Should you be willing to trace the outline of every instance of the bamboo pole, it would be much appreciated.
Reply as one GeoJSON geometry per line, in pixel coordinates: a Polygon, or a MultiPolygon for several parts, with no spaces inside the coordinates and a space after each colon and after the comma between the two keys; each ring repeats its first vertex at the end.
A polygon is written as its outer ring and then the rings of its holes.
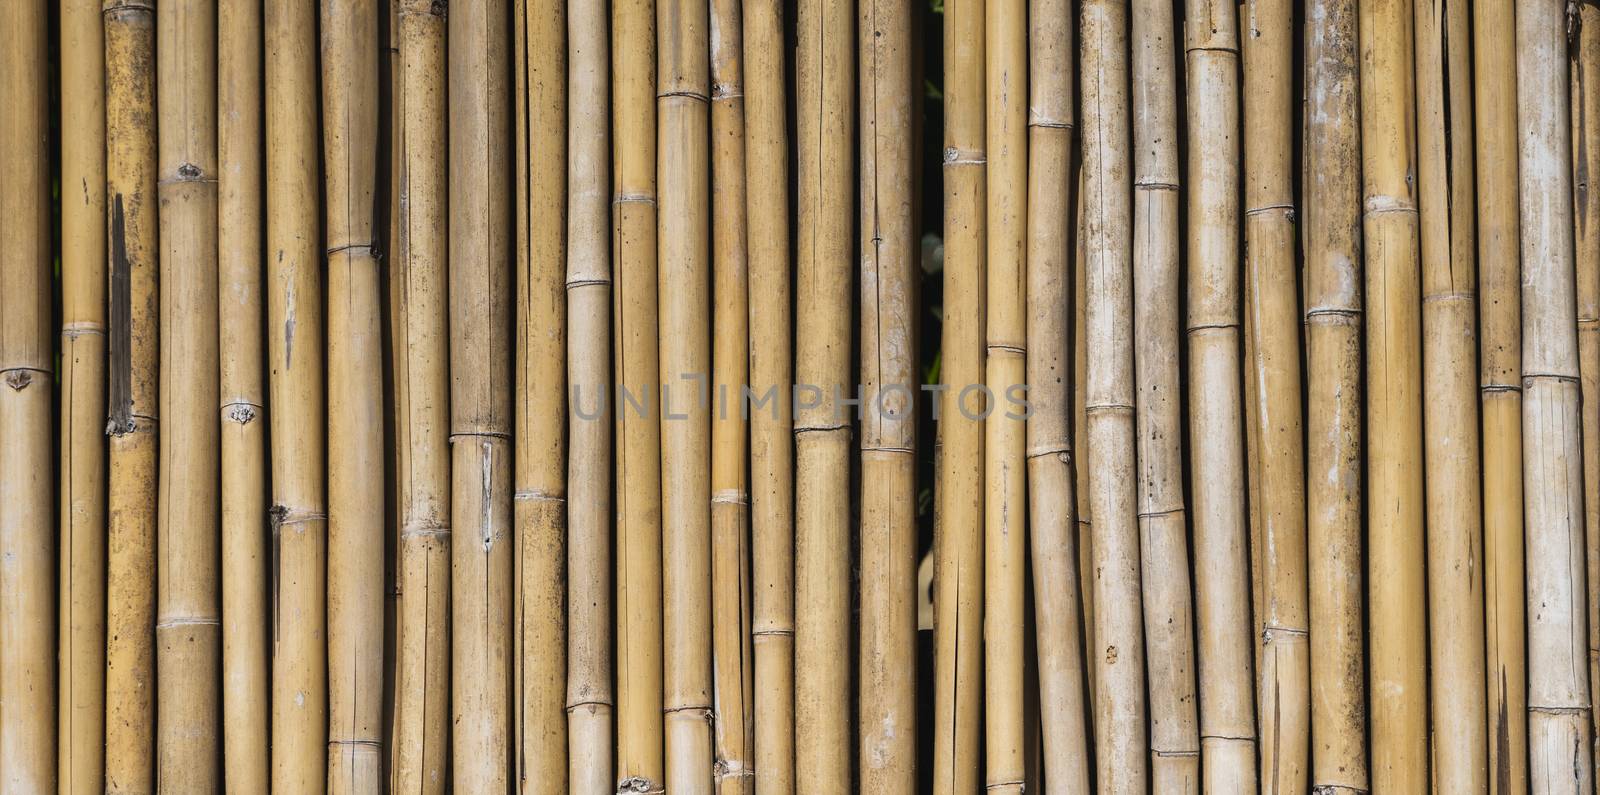
{"type": "Polygon", "coordinates": [[[788,175],[787,94],[785,85],[784,4],[769,0],[746,3],[742,8],[744,57],[748,268],[750,460],[752,575],[752,634],[756,790],[781,795],[794,793],[794,649],[793,552],[792,325],[788,175]]]}
{"type": "Polygon", "coordinates": [[[146,793],[154,790],[155,675],[154,658],[156,517],[158,336],[155,94],[155,25],[153,5],[142,0],[107,0],[103,7],[105,34],[109,304],[108,375],[108,511],[105,786],[106,793],[146,793]]]}
{"type": "Polygon", "coordinates": [[[1432,762],[1437,792],[1488,792],[1485,692],[1460,683],[1483,681],[1483,592],[1479,569],[1482,553],[1476,372],[1476,241],[1474,220],[1472,110],[1468,9],[1461,4],[1439,6],[1425,2],[1415,6],[1416,70],[1418,85],[1418,146],[1424,376],[1423,387],[1425,437],[1430,673],[1432,688],[1432,762]]]}
{"type": "Polygon", "coordinates": [[[406,0],[399,6],[399,92],[407,107],[394,134],[399,177],[395,185],[401,200],[395,221],[397,240],[391,274],[396,284],[393,312],[399,329],[394,384],[398,508],[399,602],[395,620],[394,727],[391,737],[391,778],[394,793],[440,795],[447,789],[450,664],[449,622],[452,554],[449,349],[447,160],[438,154],[446,148],[446,36],[444,7],[429,0],[406,0]]]}
{"type": "Polygon", "coordinates": [[[1357,13],[1355,0],[1313,0],[1306,13],[1305,65],[1305,338],[1306,342],[1308,575],[1311,616],[1311,713],[1313,741],[1311,781],[1314,791],[1361,792],[1368,789],[1364,710],[1365,696],[1362,573],[1361,258],[1361,204],[1359,123],[1357,13]]]}
{"type": "Polygon", "coordinates": [[[1180,214],[1175,31],[1171,2],[1142,0],[1132,8],[1133,130],[1134,139],[1133,208],[1134,327],[1140,330],[1134,343],[1139,527],[1149,697],[1151,785],[1154,792],[1188,792],[1200,783],[1200,743],[1196,701],[1194,626],[1191,598],[1188,526],[1183,487],[1183,411],[1180,369],[1180,214]]]}
{"type": "Polygon", "coordinates": [[[1068,0],[1034,0],[1030,7],[1029,162],[1027,297],[1027,377],[1032,412],[1027,424],[1029,517],[1045,792],[1055,794],[1089,792],[1090,768],[1087,705],[1085,700],[1084,615],[1078,554],[1077,501],[1072,415],[1076,381],[1070,335],[1074,334],[1074,239],[1074,208],[1077,177],[1073,21],[1068,0]]]}
{"type": "Polygon", "coordinates": [[[916,426],[916,290],[920,245],[916,235],[914,165],[917,152],[913,129],[913,8],[910,0],[877,0],[859,5],[860,121],[861,251],[860,255],[861,509],[859,551],[860,581],[860,792],[873,795],[910,794],[917,782],[917,700],[915,671],[917,627],[916,426]]]}
{"type": "Polygon", "coordinates": [[[1531,790],[1536,793],[1592,792],[1593,785],[1592,729],[1588,683],[1584,533],[1573,531],[1583,513],[1579,366],[1576,328],[1570,158],[1572,153],[1567,102],[1570,95],[1565,63],[1566,4],[1543,0],[1519,5],[1516,19],[1517,97],[1519,142],[1523,333],[1522,383],[1526,402],[1522,423],[1525,440],[1525,514],[1528,548],[1538,552],[1528,557],[1527,579],[1528,629],[1528,728],[1531,790]]]}
{"type": "Polygon", "coordinates": [[[1094,575],[1092,509],[1089,486],[1089,444],[1086,397],[1088,351],[1087,346],[1087,208],[1083,199],[1087,170],[1080,156],[1074,179],[1077,199],[1074,226],[1072,308],[1073,379],[1071,435],[1073,448],[1084,465],[1073,465],[1074,479],[1079,582],[1082,622],[1082,646],[1089,703],[1086,727],[1092,734],[1098,665],[1093,663],[1096,657],[1094,596],[1096,579],[1094,575]]]}
{"type": "Polygon", "coordinates": [[[1256,728],[1253,705],[1252,593],[1244,476],[1245,431],[1241,390],[1239,288],[1239,152],[1238,25],[1233,4],[1191,0],[1186,3],[1185,44],[1189,84],[1188,116],[1189,150],[1187,321],[1190,381],[1188,394],[1191,455],[1191,491],[1194,503],[1195,586],[1199,660],[1201,743],[1206,790],[1248,792],[1256,788],[1256,728]]]}
{"type": "Polygon", "coordinates": [[[61,191],[61,308],[58,555],[58,658],[61,669],[57,693],[58,785],[62,795],[83,795],[104,793],[106,598],[106,444],[103,432],[106,401],[106,166],[104,38],[101,2],[97,0],[65,0],[59,11],[61,116],[74,122],[61,127],[61,185],[80,187],[61,191]]]}
{"type": "MultiPolygon", "coordinates": [[[[1583,440],[1588,640],[1589,648],[1589,689],[1592,711],[1600,694],[1600,600],[1595,591],[1600,582],[1600,194],[1591,183],[1600,172],[1600,85],[1600,5],[1585,2],[1579,6],[1578,39],[1571,57],[1571,106],[1577,311],[1583,440]]],[[[1596,762],[1600,764],[1600,743],[1593,744],[1596,762]]]]}
{"type": "Polygon", "coordinates": [[[0,193],[0,282],[6,286],[0,301],[0,381],[0,505],[0,555],[5,561],[5,578],[0,584],[0,635],[7,641],[0,655],[0,763],[0,790],[39,793],[56,789],[57,768],[55,611],[52,605],[55,592],[52,483],[53,346],[50,335],[52,288],[51,216],[46,2],[9,3],[0,14],[0,106],[7,110],[0,120],[0,184],[7,186],[0,193]]]}

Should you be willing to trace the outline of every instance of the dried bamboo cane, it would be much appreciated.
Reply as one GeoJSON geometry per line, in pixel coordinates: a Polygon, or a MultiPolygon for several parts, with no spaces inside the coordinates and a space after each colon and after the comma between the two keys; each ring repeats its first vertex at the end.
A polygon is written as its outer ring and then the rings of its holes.
{"type": "Polygon", "coordinates": [[[1260,741],[1259,778],[1262,792],[1288,795],[1306,792],[1310,771],[1309,621],[1301,368],[1300,295],[1297,285],[1294,167],[1296,93],[1293,64],[1295,4],[1286,0],[1251,0],[1242,7],[1246,29],[1243,41],[1245,160],[1245,311],[1254,335],[1247,366],[1260,389],[1250,413],[1258,447],[1257,482],[1260,543],[1256,548],[1262,586],[1258,594],[1257,702],[1260,741]]]}
{"type": "Polygon", "coordinates": [[[394,375],[396,469],[398,505],[399,604],[395,622],[395,713],[391,744],[392,791],[406,795],[443,794],[447,785],[450,668],[451,490],[449,346],[447,160],[439,155],[446,149],[446,32],[443,6],[430,0],[405,0],[399,7],[399,89],[407,107],[395,132],[395,156],[399,162],[397,240],[391,274],[396,284],[393,312],[400,331],[394,375]]]}
{"type": "Polygon", "coordinates": [[[910,794],[917,783],[917,711],[915,671],[917,606],[916,449],[916,286],[920,249],[914,217],[916,143],[913,134],[913,29],[911,0],[874,0],[859,5],[861,168],[860,341],[861,403],[860,658],[860,792],[873,795],[910,794]]]}
{"type": "Polygon", "coordinates": [[[210,792],[220,789],[219,726],[220,605],[218,576],[219,536],[219,429],[213,413],[218,401],[218,219],[216,125],[215,3],[180,0],[157,5],[159,148],[161,358],[159,391],[160,415],[168,420],[159,448],[158,598],[156,631],[157,703],[157,784],[165,791],[210,792]]]}
{"type": "Polygon", "coordinates": [[[1143,637],[1140,579],[1140,543],[1137,524],[1133,285],[1128,104],[1127,9],[1123,3],[1094,0],[1083,5],[1084,181],[1087,381],[1085,388],[1089,474],[1088,494],[1093,518],[1095,721],[1098,788],[1107,793],[1144,792],[1147,780],[1143,637]]]}
{"type": "Polygon", "coordinates": [[[1528,730],[1531,791],[1538,793],[1591,792],[1593,787],[1592,727],[1588,687],[1585,535],[1572,529],[1582,524],[1583,504],[1579,366],[1576,328],[1573,244],[1568,74],[1565,62],[1566,4],[1553,0],[1518,4],[1516,20],[1517,98],[1519,142],[1523,333],[1522,382],[1526,405],[1522,420],[1526,461],[1524,471],[1527,547],[1537,553],[1528,557],[1527,579],[1528,629],[1528,730]]]}
{"type": "Polygon", "coordinates": [[[0,634],[7,642],[0,654],[0,701],[6,708],[0,719],[0,788],[10,792],[45,792],[57,789],[57,737],[56,733],[55,560],[52,503],[53,412],[52,275],[49,135],[47,3],[36,1],[8,3],[0,13],[0,121],[0,229],[0,284],[0,381],[0,505],[0,555],[5,559],[5,579],[0,584],[0,634]]]}
{"type": "Polygon", "coordinates": [[[793,553],[792,328],[786,96],[783,2],[757,0],[743,6],[747,228],[749,291],[749,379],[752,577],[752,651],[754,658],[754,732],[757,791],[788,795],[795,790],[793,656],[794,646],[793,553]]]}
{"type": "Polygon", "coordinates": [[[457,5],[447,27],[450,187],[450,346],[451,360],[452,524],[468,542],[452,544],[452,785],[457,792],[504,792],[511,786],[515,716],[511,701],[515,647],[513,635],[512,417],[512,193],[511,189],[510,44],[504,22],[510,15],[506,0],[457,5]]]}
{"type": "Polygon", "coordinates": [[[1030,534],[1045,790],[1053,795],[1089,792],[1090,769],[1083,635],[1084,613],[1081,597],[1075,471],[1072,417],[1076,379],[1070,338],[1074,324],[1074,238],[1074,201],[1077,178],[1073,22],[1069,0],[1035,0],[1030,7],[1030,79],[1027,301],[1027,376],[1032,413],[1028,420],[1028,481],[1030,534]]]}
{"type": "MultiPolygon", "coordinates": [[[[1600,61],[1600,5],[1590,2],[1579,5],[1578,39],[1571,57],[1571,107],[1577,314],[1582,400],[1586,568],[1588,595],[1589,690],[1592,710],[1600,693],[1600,600],[1594,591],[1600,584],[1600,193],[1591,182],[1600,174],[1600,61]]],[[[1595,761],[1600,764],[1600,744],[1594,744],[1595,761]]]]}
{"type": "Polygon", "coordinates": [[[1412,0],[1385,0],[1360,4],[1360,17],[1366,290],[1376,310],[1366,316],[1368,575],[1368,604],[1372,606],[1369,634],[1372,783],[1374,791],[1425,792],[1428,780],[1426,645],[1423,520],[1420,292],[1414,142],[1412,0]]]}
{"type": "Polygon", "coordinates": [[[1313,0],[1306,13],[1305,65],[1305,314],[1307,413],[1307,508],[1311,626],[1311,712],[1313,740],[1311,783],[1317,792],[1366,792],[1367,785],[1361,535],[1361,377],[1361,199],[1357,67],[1358,49],[1356,0],[1313,0]]]}
{"type": "Polygon", "coordinates": [[[1077,560],[1082,623],[1082,650],[1089,703],[1086,727],[1092,733],[1098,666],[1093,662],[1096,658],[1094,594],[1092,505],[1089,496],[1089,439],[1087,429],[1086,385],[1087,381],[1087,209],[1083,200],[1086,175],[1085,163],[1080,158],[1075,167],[1076,204],[1072,272],[1073,283],[1072,328],[1072,446],[1078,461],[1073,467],[1076,511],[1077,560]]]}
{"type": "Polygon", "coordinates": [[[1256,730],[1253,705],[1252,593],[1244,478],[1245,428],[1242,410],[1240,353],[1239,144],[1238,27],[1234,5],[1203,0],[1186,2],[1185,43],[1189,84],[1188,115],[1189,150],[1187,322],[1190,379],[1188,395],[1194,512],[1195,584],[1199,660],[1201,744],[1205,789],[1222,792],[1254,791],[1256,784],[1256,730]]]}
{"type": "Polygon", "coordinates": [[[104,793],[106,558],[106,444],[103,431],[106,400],[106,173],[104,35],[100,0],[66,0],[59,5],[61,115],[72,122],[61,127],[61,184],[70,187],[61,192],[61,308],[58,556],[58,658],[61,669],[57,693],[58,785],[62,795],[86,795],[104,793]]]}
{"type": "Polygon", "coordinates": [[[1462,4],[1418,3],[1415,8],[1416,68],[1418,87],[1418,147],[1424,377],[1423,386],[1425,437],[1430,673],[1432,688],[1432,760],[1435,789],[1440,792],[1488,792],[1485,692],[1460,683],[1483,681],[1483,587],[1479,569],[1482,552],[1476,371],[1476,243],[1474,217],[1472,111],[1468,8],[1462,4]]]}
{"type": "Polygon", "coordinates": [[[1134,343],[1135,358],[1138,506],[1150,719],[1151,790],[1163,793],[1192,791],[1200,783],[1200,745],[1196,700],[1194,626],[1192,609],[1187,516],[1184,503],[1182,399],[1180,368],[1180,213],[1175,32],[1172,3],[1162,0],[1141,0],[1132,7],[1133,130],[1134,138],[1133,209],[1134,327],[1140,330],[1134,343]]]}
{"type": "Polygon", "coordinates": [[[154,633],[155,614],[158,337],[155,84],[155,25],[153,4],[142,0],[108,0],[103,7],[105,30],[109,315],[108,364],[108,512],[105,789],[108,794],[152,792],[154,788],[155,675],[154,633]]]}

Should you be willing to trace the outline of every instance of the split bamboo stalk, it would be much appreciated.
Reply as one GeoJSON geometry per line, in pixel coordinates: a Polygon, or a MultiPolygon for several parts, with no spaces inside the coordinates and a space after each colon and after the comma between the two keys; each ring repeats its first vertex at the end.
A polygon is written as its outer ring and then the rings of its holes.
{"type": "Polygon", "coordinates": [[[1072,424],[1076,378],[1071,338],[1074,334],[1074,243],[1077,176],[1074,22],[1068,0],[1034,0],[1030,6],[1029,163],[1027,297],[1027,377],[1032,413],[1028,421],[1028,480],[1030,536],[1045,791],[1053,795],[1088,792],[1091,768],[1088,706],[1085,701],[1084,614],[1078,553],[1078,504],[1072,424]]]}
{"type": "Polygon", "coordinates": [[[1185,44],[1189,80],[1188,113],[1189,149],[1187,323],[1190,377],[1188,394],[1194,529],[1195,582],[1199,667],[1202,768],[1206,791],[1243,792],[1256,789],[1256,727],[1253,700],[1252,588],[1244,473],[1245,435],[1240,354],[1240,201],[1238,45],[1239,28],[1233,3],[1186,1],[1185,44]]]}
{"type": "Polygon", "coordinates": [[[651,397],[659,389],[656,172],[656,45],[654,4],[648,0],[619,0],[612,9],[614,89],[612,95],[614,141],[613,254],[615,264],[614,313],[616,400],[617,573],[617,790],[651,793],[664,792],[662,669],[661,433],[659,418],[651,413],[651,397]]]}
{"type": "Polygon", "coordinates": [[[1423,517],[1420,292],[1417,216],[1412,16],[1412,0],[1385,0],[1361,3],[1360,17],[1366,291],[1377,309],[1366,317],[1368,573],[1368,604],[1373,607],[1368,631],[1373,791],[1427,791],[1429,777],[1423,517]]]}
{"type": "Polygon", "coordinates": [[[59,5],[60,114],[71,122],[61,127],[61,226],[61,303],[58,504],[58,658],[61,669],[58,687],[58,791],[64,795],[98,795],[104,792],[106,559],[106,444],[103,431],[106,400],[106,170],[104,38],[100,0],[66,0],[59,5]]]}
{"type": "Polygon", "coordinates": [[[916,330],[920,245],[916,231],[913,47],[912,1],[874,0],[859,5],[860,121],[861,248],[860,261],[861,478],[860,583],[860,792],[875,795],[910,795],[917,782],[917,700],[915,671],[917,646],[916,416],[913,408],[917,397],[916,330]]]}
{"type": "Polygon", "coordinates": [[[744,60],[749,322],[750,445],[752,580],[752,634],[756,786],[759,792],[789,795],[795,791],[794,752],[793,450],[792,427],[792,325],[788,175],[787,94],[785,83],[784,4],[770,0],[756,0],[742,6],[744,60]]]}
{"type": "Polygon", "coordinates": [[[749,342],[746,179],[741,0],[713,0],[709,15],[712,163],[714,341],[713,350],[714,415],[712,420],[711,501],[711,543],[713,679],[714,782],[719,792],[740,795],[754,792],[750,599],[750,498],[746,479],[748,431],[739,389],[748,382],[749,342]]]}
{"type": "MultiPolygon", "coordinates": [[[[1585,2],[1579,6],[1578,37],[1572,56],[1571,85],[1575,254],[1578,334],[1582,396],[1586,570],[1589,659],[1589,689],[1592,711],[1600,691],[1600,602],[1594,589],[1600,584],[1600,192],[1592,183],[1600,173],[1600,70],[1600,5],[1585,2]]],[[[1596,762],[1600,764],[1600,744],[1593,744],[1596,762]]]]}
{"type": "Polygon", "coordinates": [[[1134,345],[1135,358],[1138,508],[1150,719],[1151,790],[1164,793],[1191,791],[1200,784],[1200,743],[1196,701],[1195,654],[1187,520],[1183,483],[1183,407],[1180,368],[1180,211],[1175,28],[1172,3],[1162,0],[1141,0],[1132,6],[1133,132],[1134,137],[1133,208],[1134,327],[1139,330],[1134,345]]]}
{"type": "Polygon", "coordinates": [[[399,6],[399,88],[407,108],[395,130],[395,157],[399,161],[397,239],[390,277],[395,282],[393,313],[398,329],[394,383],[396,468],[398,507],[399,603],[395,619],[394,726],[391,736],[391,780],[394,793],[441,795],[447,789],[450,673],[451,491],[448,265],[448,160],[439,154],[446,149],[446,30],[443,6],[430,0],[406,0],[399,6]]]}
{"type": "Polygon", "coordinates": [[[1368,786],[1365,734],[1365,684],[1362,575],[1362,382],[1361,203],[1358,74],[1357,6],[1356,0],[1313,0],[1306,12],[1304,152],[1306,342],[1308,574],[1311,617],[1311,713],[1313,740],[1311,782],[1315,791],[1364,792],[1368,786]]]}
{"type": "Polygon", "coordinates": [[[510,44],[504,22],[510,15],[506,0],[456,5],[447,26],[450,185],[449,196],[452,491],[452,524],[468,542],[452,544],[452,788],[462,792],[504,792],[511,786],[515,714],[511,701],[516,644],[513,637],[512,402],[513,263],[510,90],[510,44]]]}
{"type": "Polygon", "coordinates": [[[582,100],[572,104],[567,120],[567,157],[566,368],[571,397],[567,414],[570,423],[567,471],[568,496],[566,705],[569,788],[578,793],[616,791],[613,775],[613,713],[611,609],[612,418],[605,413],[612,391],[610,338],[612,325],[610,202],[609,48],[607,38],[607,4],[599,0],[569,3],[566,16],[569,46],[568,95],[582,100]]]}
{"type": "Polygon", "coordinates": [[[384,666],[384,449],[380,285],[374,227],[376,194],[378,123],[378,27],[380,4],[369,0],[324,0],[321,5],[321,25],[325,230],[327,264],[328,492],[328,626],[329,684],[328,793],[377,793],[382,787],[384,666]]]}
{"type": "Polygon", "coordinates": [[[219,429],[213,412],[218,404],[218,235],[215,2],[179,0],[157,4],[160,242],[160,416],[168,419],[159,447],[158,597],[156,630],[157,706],[157,784],[166,791],[210,792],[221,788],[220,716],[219,481],[219,429]]]}
{"type": "Polygon", "coordinates": [[[1242,7],[1246,34],[1242,37],[1245,164],[1245,309],[1254,337],[1247,365],[1259,388],[1250,413],[1257,446],[1254,508],[1259,518],[1259,546],[1252,546],[1260,563],[1261,588],[1257,594],[1257,713],[1260,717],[1259,781],[1263,793],[1290,795],[1306,792],[1310,774],[1309,605],[1300,328],[1294,166],[1297,99],[1294,72],[1295,4],[1287,0],[1251,0],[1242,7]]]}
{"type": "Polygon", "coordinates": [[[108,509],[105,786],[107,794],[152,792],[154,788],[155,680],[154,626],[155,622],[158,337],[155,82],[155,17],[153,4],[142,0],[109,0],[104,4],[106,89],[108,276],[108,509]]]}
{"type": "Polygon", "coordinates": [[[514,630],[517,650],[512,662],[519,708],[514,718],[516,770],[522,792],[565,792],[568,767],[566,696],[567,427],[565,330],[567,143],[566,4],[555,0],[514,0],[514,39],[516,289],[514,366],[515,456],[514,630]]]}
{"type": "Polygon", "coordinates": [[[1517,72],[1515,30],[1516,4],[1507,0],[1481,0],[1473,4],[1474,90],[1480,277],[1480,381],[1482,428],[1486,673],[1486,698],[1490,791],[1499,795],[1518,795],[1527,791],[1526,679],[1522,447],[1521,285],[1516,102],[1517,72]]]}
{"type": "Polygon", "coordinates": [[[1085,323],[1087,359],[1085,391],[1089,472],[1088,494],[1093,518],[1095,709],[1097,784],[1102,793],[1144,792],[1147,787],[1145,674],[1136,484],[1136,454],[1131,189],[1128,110],[1127,10],[1124,3],[1094,0],[1082,5],[1084,117],[1085,323]]]}
{"type": "Polygon", "coordinates": [[[227,0],[219,4],[217,21],[218,273],[221,550],[222,570],[222,755],[225,785],[234,793],[266,792],[269,784],[270,639],[269,552],[264,525],[269,507],[265,466],[267,449],[264,317],[263,203],[262,6],[257,0],[227,0]]]}
{"type": "Polygon", "coordinates": [[[45,792],[57,789],[57,739],[56,730],[55,565],[52,467],[53,447],[53,347],[50,330],[52,315],[51,186],[47,3],[37,0],[7,4],[0,14],[0,128],[0,230],[0,280],[5,286],[0,302],[0,448],[0,551],[5,561],[5,579],[0,584],[0,634],[7,642],[0,654],[0,701],[6,708],[0,719],[0,789],[12,792],[45,792]]]}
{"type": "Polygon", "coordinates": [[[1432,690],[1432,760],[1436,792],[1488,792],[1485,692],[1461,683],[1483,681],[1483,586],[1479,570],[1482,552],[1476,371],[1476,241],[1474,220],[1472,110],[1468,7],[1463,4],[1420,3],[1415,6],[1416,68],[1418,87],[1418,151],[1422,289],[1427,540],[1429,667],[1432,690]]]}
{"type": "Polygon", "coordinates": [[[1528,606],[1528,731],[1531,791],[1537,793],[1591,792],[1594,785],[1591,715],[1588,687],[1585,534],[1573,530],[1582,523],[1583,503],[1579,368],[1576,327],[1570,158],[1572,153],[1567,102],[1570,97],[1566,64],[1566,4],[1553,0],[1518,4],[1516,19],[1517,98],[1519,142],[1523,333],[1522,383],[1526,402],[1522,423],[1525,440],[1525,516],[1528,548],[1538,553],[1528,556],[1526,597],[1528,606]]]}
{"type": "Polygon", "coordinates": [[[318,217],[320,207],[317,40],[317,7],[311,0],[269,0],[265,10],[267,189],[268,310],[271,425],[273,568],[273,639],[272,790],[310,792],[326,786],[327,722],[325,451],[321,250],[318,217]]]}

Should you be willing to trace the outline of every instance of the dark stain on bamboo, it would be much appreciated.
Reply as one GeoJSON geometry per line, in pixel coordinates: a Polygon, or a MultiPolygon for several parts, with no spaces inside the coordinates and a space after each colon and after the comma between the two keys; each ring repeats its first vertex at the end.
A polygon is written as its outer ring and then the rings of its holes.
{"type": "Polygon", "coordinates": [[[131,315],[131,265],[127,254],[125,213],[123,195],[119,192],[114,195],[111,208],[110,229],[110,267],[108,385],[109,395],[106,434],[119,437],[133,430],[132,400],[131,315]]]}

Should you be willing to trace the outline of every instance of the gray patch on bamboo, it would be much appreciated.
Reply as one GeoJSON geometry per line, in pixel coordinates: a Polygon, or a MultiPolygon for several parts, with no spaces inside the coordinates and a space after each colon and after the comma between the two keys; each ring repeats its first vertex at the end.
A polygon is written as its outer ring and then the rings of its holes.
{"type": "Polygon", "coordinates": [[[131,306],[131,265],[127,255],[124,201],[121,193],[116,193],[112,200],[110,224],[110,267],[108,379],[108,416],[105,434],[120,437],[134,430],[132,411],[131,306]]]}

